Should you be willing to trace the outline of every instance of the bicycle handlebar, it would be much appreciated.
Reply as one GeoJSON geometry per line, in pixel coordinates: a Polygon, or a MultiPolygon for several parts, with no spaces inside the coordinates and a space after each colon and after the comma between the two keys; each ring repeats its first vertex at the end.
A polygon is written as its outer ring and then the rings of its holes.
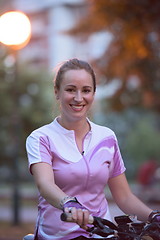
{"type": "MultiPolygon", "coordinates": [[[[126,240],[130,239],[131,240],[137,239],[138,240],[144,239],[144,236],[150,236],[152,240],[159,240],[160,232],[160,224],[155,222],[148,223],[142,222],[136,222],[134,221],[132,216],[125,215],[119,216],[118,216],[114,218],[117,225],[116,225],[108,220],[99,217],[95,217],[90,215],[88,224],[92,225],[92,227],[89,227],[87,231],[91,233],[92,234],[97,234],[102,237],[115,236],[108,239],[126,240]]],[[[71,213],[62,213],[61,215],[61,219],[62,221],[73,222],[72,216],[71,213]]]]}
{"type": "MultiPolygon", "coordinates": [[[[115,225],[111,222],[105,219],[99,218],[101,217],[97,217],[90,215],[89,216],[88,224],[95,226],[93,227],[88,227],[87,231],[92,235],[93,233],[100,235],[98,236],[106,237],[112,235],[114,235],[114,237],[117,237],[118,231],[117,231],[118,229],[116,225],[115,225]]],[[[61,219],[62,221],[73,222],[72,216],[71,213],[62,213],[61,215],[61,219]]]]}

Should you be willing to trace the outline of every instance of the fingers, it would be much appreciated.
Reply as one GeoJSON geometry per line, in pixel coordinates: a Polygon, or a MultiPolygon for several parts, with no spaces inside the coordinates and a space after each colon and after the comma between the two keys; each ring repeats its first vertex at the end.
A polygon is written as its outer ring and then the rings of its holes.
{"type": "Polygon", "coordinates": [[[74,218],[73,217],[71,212],[71,208],[68,208],[68,207],[64,209],[64,213],[66,214],[65,219],[65,221],[70,222],[75,222],[74,218]]]}
{"type": "Polygon", "coordinates": [[[89,215],[90,215],[88,210],[82,210],[83,215],[82,219],[83,218],[81,223],[79,224],[83,229],[87,230],[88,227],[87,226],[89,222],[89,215]]]}
{"type": "Polygon", "coordinates": [[[65,210],[64,210],[68,217],[67,216],[67,221],[70,221],[75,222],[82,228],[86,230],[89,227],[87,227],[89,220],[89,211],[84,209],[77,209],[74,207],[70,207],[72,208],[65,208],[65,210]]]}

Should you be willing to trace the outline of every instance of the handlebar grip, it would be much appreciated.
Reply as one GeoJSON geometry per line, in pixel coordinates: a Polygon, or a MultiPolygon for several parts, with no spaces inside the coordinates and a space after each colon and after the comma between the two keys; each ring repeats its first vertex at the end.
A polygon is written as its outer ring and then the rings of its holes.
{"type": "MultiPolygon", "coordinates": [[[[70,222],[74,222],[72,218],[72,217],[71,213],[62,213],[61,216],[61,220],[63,221],[70,222]]],[[[88,225],[89,224],[93,224],[94,220],[94,217],[91,215],[89,215],[88,225]]]]}

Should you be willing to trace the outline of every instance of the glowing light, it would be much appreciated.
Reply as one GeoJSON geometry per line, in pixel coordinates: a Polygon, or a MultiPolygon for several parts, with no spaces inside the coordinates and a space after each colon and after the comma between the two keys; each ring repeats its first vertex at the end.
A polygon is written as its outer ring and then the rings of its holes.
{"type": "Polygon", "coordinates": [[[0,42],[1,42],[6,45],[8,45],[14,48],[21,48],[25,46],[28,42],[30,40],[31,32],[31,26],[29,18],[23,13],[18,11],[12,11],[10,12],[4,13],[0,18],[0,42]]]}

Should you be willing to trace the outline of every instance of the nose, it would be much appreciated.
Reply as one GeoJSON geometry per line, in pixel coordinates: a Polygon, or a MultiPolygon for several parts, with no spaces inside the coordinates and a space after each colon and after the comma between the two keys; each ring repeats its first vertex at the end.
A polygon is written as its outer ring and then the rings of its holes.
{"type": "Polygon", "coordinates": [[[81,91],[76,91],[74,99],[75,101],[80,102],[84,99],[83,98],[81,91]]]}

